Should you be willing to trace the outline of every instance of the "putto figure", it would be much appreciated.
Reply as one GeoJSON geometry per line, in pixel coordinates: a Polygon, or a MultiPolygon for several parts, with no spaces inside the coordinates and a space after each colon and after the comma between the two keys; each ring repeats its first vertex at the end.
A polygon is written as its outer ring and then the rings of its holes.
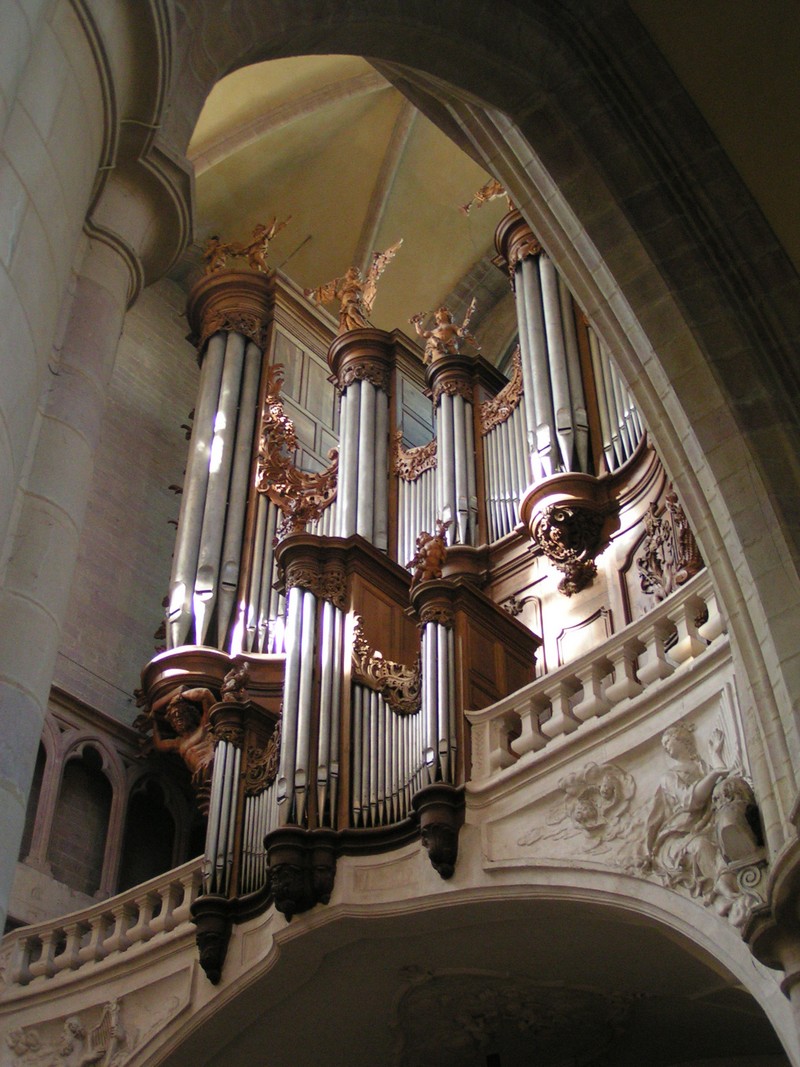
{"type": "Polygon", "coordinates": [[[371,312],[377,292],[377,281],[402,244],[402,239],[383,252],[373,252],[372,262],[365,278],[358,267],[350,267],[343,276],[334,279],[317,288],[304,290],[304,294],[316,303],[323,304],[337,298],[340,302],[339,319],[339,333],[369,327],[368,317],[371,312]]]}
{"type": "Polygon", "coordinates": [[[269,224],[258,223],[253,229],[251,239],[247,244],[222,242],[217,235],[212,235],[206,242],[202,256],[206,263],[204,274],[218,273],[226,268],[228,259],[246,258],[251,270],[261,273],[268,273],[267,258],[270,243],[291,219],[291,215],[279,224],[275,215],[269,224]]]}
{"type": "Polygon", "coordinates": [[[423,361],[427,365],[445,356],[459,354],[463,341],[470,344],[479,352],[480,346],[468,328],[469,323],[477,306],[475,298],[472,299],[461,325],[454,322],[452,314],[448,307],[443,305],[434,312],[435,325],[429,330],[423,329],[421,325],[427,313],[418,313],[409,320],[414,327],[417,334],[425,340],[423,361]]]}
{"type": "Polygon", "coordinates": [[[506,196],[509,211],[513,210],[513,204],[507,192],[500,182],[495,179],[490,179],[475,193],[469,202],[461,206],[459,210],[465,215],[469,215],[473,207],[478,208],[491,201],[501,196],[506,196]]]}
{"type": "Polygon", "coordinates": [[[416,539],[416,552],[414,558],[406,565],[410,568],[414,568],[410,589],[411,591],[422,582],[441,578],[447,551],[446,532],[452,521],[437,520],[435,535],[423,530],[416,539]]]}

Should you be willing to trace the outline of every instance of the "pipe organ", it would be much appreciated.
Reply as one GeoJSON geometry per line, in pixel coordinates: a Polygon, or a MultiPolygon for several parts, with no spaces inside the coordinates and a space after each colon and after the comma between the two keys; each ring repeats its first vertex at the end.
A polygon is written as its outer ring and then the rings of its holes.
{"type": "MultiPolygon", "coordinates": [[[[492,703],[532,680],[538,637],[480,590],[489,545],[525,538],[521,515],[535,536],[540,520],[531,494],[554,493],[564,477],[599,483],[633,457],[644,435],[641,420],[608,354],[578,313],[562,280],[519,214],[511,211],[498,228],[497,246],[516,293],[519,339],[509,382],[481,357],[444,351],[427,366],[408,337],[371,328],[332,333],[328,321],[285,279],[263,273],[217,272],[205,275],[191,293],[188,315],[202,366],[168,598],[168,648],[145,668],[143,688],[151,708],[163,707],[173,689],[204,687],[217,702],[197,729],[211,732],[215,746],[202,895],[194,905],[199,937],[223,936],[234,917],[268,896],[288,918],[330,897],[338,852],[395,847],[419,833],[436,869],[447,878],[453,871],[470,751],[463,710],[492,703]],[[399,393],[411,388],[430,397],[432,439],[406,448],[399,393]],[[408,568],[434,527],[442,531],[445,568],[411,578],[408,568]],[[317,382],[304,400],[297,382],[317,382]]],[[[583,586],[594,573],[583,560],[583,586]]]]}

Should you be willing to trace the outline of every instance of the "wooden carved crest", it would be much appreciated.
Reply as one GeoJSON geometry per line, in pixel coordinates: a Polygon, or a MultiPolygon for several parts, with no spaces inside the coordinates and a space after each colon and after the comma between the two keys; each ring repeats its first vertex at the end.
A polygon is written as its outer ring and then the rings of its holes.
{"type": "Polygon", "coordinates": [[[401,714],[411,714],[419,710],[421,697],[421,681],[419,667],[412,668],[386,659],[374,649],[365,634],[363,619],[357,614],[352,655],[354,678],[366,686],[377,691],[391,708],[401,714]]]}
{"type": "Polygon", "coordinates": [[[402,447],[403,430],[396,430],[395,435],[392,470],[394,474],[405,481],[416,481],[425,471],[436,468],[437,458],[437,439],[433,438],[428,443],[407,450],[402,447]]]}
{"type": "Polygon", "coordinates": [[[292,458],[298,446],[293,422],[286,414],[279,395],[283,377],[283,366],[275,365],[269,369],[267,390],[262,418],[256,479],[256,489],[267,495],[283,513],[284,518],[277,531],[278,540],[292,533],[302,532],[308,523],[318,521],[324,509],[332,503],[336,496],[338,467],[338,449],[331,449],[327,456],[332,463],[323,471],[318,473],[303,472],[294,466],[292,458]]]}
{"type": "Polygon", "coordinates": [[[546,556],[564,575],[558,587],[564,595],[571,596],[590,585],[598,571],[593,557],[598,553],[600,535],[603,523],[603,514],[574,504],[552,504],[536,517],[531,530],[534,541],[546,556]]]}
{"type": "Polygon", "coordinates": [[[657,505],[651,502],[644,518],[645,536],[642,555],[636,559],[642,590],[660,601],[698,572],[705,565],[685,514],[674,491],[670,490],[666,495],[664,511],[659,515],[657,505]]]}
{"type": "Polygon", "coordinates": [[[512,356],[512,377],[499,393],[493,398],[482,403],[480,409],[481,435],[485,436],[496,426],[505,422],[518,406],[523,394],[523,383],[520,348],[518,344],[512,356]]]}

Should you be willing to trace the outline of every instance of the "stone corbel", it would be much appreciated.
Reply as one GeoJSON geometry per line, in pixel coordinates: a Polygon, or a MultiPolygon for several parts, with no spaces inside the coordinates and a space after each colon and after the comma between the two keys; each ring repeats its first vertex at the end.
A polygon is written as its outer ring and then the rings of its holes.
{"type": "Polygon", "coordinates": [[[564,596],[572,596],[591,585],[597,573],[596,558],[603,545],[603,530],[607,520],[617,508],[609,493],[608,485],[593,476],[579,473],[556,474],[537,484],[524,497],[520,507],[521,518],[532,540],[545,556],[564,575],[558,587],[564,596]]]}
{"type": "Polygon", "coordinates": [[[199,962],[210,982],[215,985],[219,983],[231,933],[234,902],[228,898],[215,895],[204,895],[195,899],[191,906],[191,912],[196,928],[196,939],[199,955],[199,962]]]}

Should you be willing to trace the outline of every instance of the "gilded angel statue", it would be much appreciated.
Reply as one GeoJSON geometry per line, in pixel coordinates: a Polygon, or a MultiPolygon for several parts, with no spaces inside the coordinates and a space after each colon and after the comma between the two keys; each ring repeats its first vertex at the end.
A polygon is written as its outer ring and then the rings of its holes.
{"type": "Polygon", "coordinates": [[[225,243],[221,241],[218,235],[211,235],[206,242],[202,255],[206,264],[204,274],[212,274],[224,270],[228,257],[236,255],[236,246],[230,243],[225,243]]]}
{"type": "Polygon", "coordinates": [[[469,202],[461,206],[459,210],[465,215],[469,214],[473,207],[478,208],[491,201],[501,196],[505,196],[507,200],[509,212],[514,208],[510,197],[505,189],[497,179],[490,179],[475,193],[469,202]]]}
{"type": "Polygon", "coordinates": [[[292,216],[288,216],[283,222],[277,223],[277,216],[274,216],[268,225],[258,223],[252,232],[252,239],[248,244],[237,247],[236,256],[247,257],[249,266],[252,270],[264,273],[268,272],[266,260],[270,243],[281,230],[288,224],[292,216]]]}
{"type": "Polygon", "coordinates": [[[358,267],[349,267],[344,276],[336,278],[317,288],[304,290],[305,295],[317,303],[323,304],[335,299],[340,301],[339,320],[339,333],[369,327],[368,318],[373,306],[377,289],[377,282],[386,267],[396,254],[402,243],[402,239],[382,252],[373,252],[372,261],[365,278],[358,267]]]}
{"type": "Polygon", "coordinates": [[[476,308],[476,299],[473,298],[460,325],[454,322],[452,314],[448,307],[443,305],[434,312],[435,324],[431,330],[424,330],[421,325],[426,313],[417,313],[409,321],[413,324],[418,335],[425,340],[423,361],[427,365],[444,356],[460,353],[462,342],[467,342],[474,346],[476,350],[480,350],[480,346],[468,328],[469,323],[476,308]]]}

